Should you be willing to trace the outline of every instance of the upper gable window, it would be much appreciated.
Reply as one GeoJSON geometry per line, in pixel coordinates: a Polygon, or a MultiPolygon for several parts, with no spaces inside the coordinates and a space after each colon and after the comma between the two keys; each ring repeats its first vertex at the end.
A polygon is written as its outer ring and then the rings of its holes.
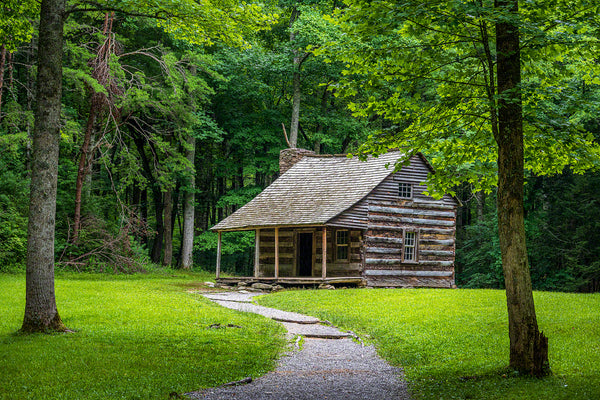
{"type": "Polygon", "coordinates": [[[399,185],[399,189],[398,193],[400,198],[412,199],[412,184],[402,182],[398,184],[399,185]]]}

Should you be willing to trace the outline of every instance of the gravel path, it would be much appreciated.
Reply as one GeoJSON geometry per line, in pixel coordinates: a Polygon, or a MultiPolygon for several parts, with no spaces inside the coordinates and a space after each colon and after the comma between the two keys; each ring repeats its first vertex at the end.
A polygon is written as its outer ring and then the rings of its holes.
{"type": "Polygon", "coordinates": [[[372,346],[363,346],[348,338],[349,334],[319,323],[318,319],[302,315],[250,304],[253,294],[226,293],[206,295],[210,299],[226,307],[243,311],[254,312],[281,321],[291,335],[302,335],[305,339],[302,349],[282,357],[276,370],[265,375],[246,385],[212,388],[185,394],[194,399],[222,400],[229,399],[260,400],[306,400],[313,399],[342,400],[373,400],[410,399],[402,375],[402,370],[391,366],[379,357],[372,346]]]}

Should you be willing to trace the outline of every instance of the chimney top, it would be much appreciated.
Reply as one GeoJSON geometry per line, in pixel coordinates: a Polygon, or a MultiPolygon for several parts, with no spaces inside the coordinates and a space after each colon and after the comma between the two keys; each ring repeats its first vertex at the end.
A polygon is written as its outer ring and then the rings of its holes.
{"type": "Polygon", "coordinates": [[[303,158],[308,155],[314,155],[315,153],[314,151],[298,148],[288,148],[280,151],[279,162],[280,171],[280,175],[284,173],[289,169],[295,164],[303,158]]]}

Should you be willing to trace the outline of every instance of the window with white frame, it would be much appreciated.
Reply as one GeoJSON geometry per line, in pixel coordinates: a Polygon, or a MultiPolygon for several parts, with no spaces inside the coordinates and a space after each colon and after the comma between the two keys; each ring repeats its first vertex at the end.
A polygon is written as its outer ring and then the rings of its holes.
{"type": "Polygon", "coordinates": [[[404,231],[403,246],[403,262],[417,262],[417,232],[413,231],[404,231]]]}
{"type": "Polygon", "coordinates": [[[398,191],[399,197],[408,199],[412,198],[412,184],[408,183],[400,182],[398,185],[399,190],[398,191]]]}
{"type": "Polygon", "coordinates": [[[349,230],[336,230],[336,259],[342,261],[348,260],[349,248],[349,230]]]}

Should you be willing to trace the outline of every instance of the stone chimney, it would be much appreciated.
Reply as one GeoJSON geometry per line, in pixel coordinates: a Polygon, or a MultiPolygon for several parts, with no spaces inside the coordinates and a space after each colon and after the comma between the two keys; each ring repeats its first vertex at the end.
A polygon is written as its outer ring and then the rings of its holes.
{"type": "Polygon", "coordinates": [[[315,153],[314,151],[298,148],[288,148],[280,151],[279,161],[280,173],[281,176],[284,173],[296,163],[307,155],[314,155],[315,153]]]}

